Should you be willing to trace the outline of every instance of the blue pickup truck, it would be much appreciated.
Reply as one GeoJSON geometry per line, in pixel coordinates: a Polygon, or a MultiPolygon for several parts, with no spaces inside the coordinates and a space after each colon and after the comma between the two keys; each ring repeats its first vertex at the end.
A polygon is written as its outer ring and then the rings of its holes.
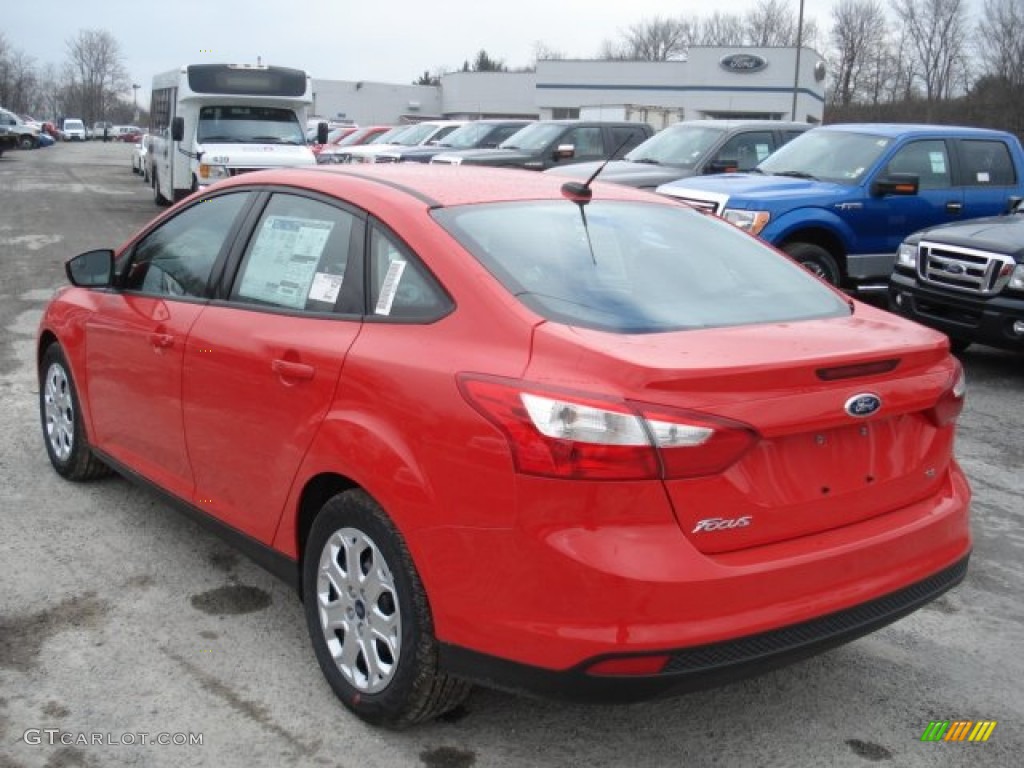
{"type": "Polygon", "coordinates": [[[1004,212],[1011,197],[1024,195],[1024,150],[1014,135],[1000,131],[950,126],[895,124],[841,124],[815,128],[792,140],[748,173],[689,178],[660,186],[657,191],[719,215],[787,252],[804,266],[833,284],[865,290],[886,290],[901,241],[914,230],[1004,212]]]}

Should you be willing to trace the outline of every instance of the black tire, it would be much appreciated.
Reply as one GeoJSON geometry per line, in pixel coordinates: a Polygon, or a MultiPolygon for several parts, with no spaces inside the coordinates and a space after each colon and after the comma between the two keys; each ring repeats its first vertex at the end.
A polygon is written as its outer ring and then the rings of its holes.
{"type": "Polygon", "coordinates": [[[966,351],[971,346],[972,342],[971,340],[961,338],[949,337],[949,341],[951,352],[958,355],[966,351]]]}
{"type": "Polygon", "coordinates": [[[84,428],[79,400],[67,361],[59,344],[54,343],[47,348],[41,359],[39,367],[39,394],[40,414],[44,443],[51,463],[58,474],[71,481],[88,481],[110,474],[111,470],[94,455],[84,428]]]}
{"type": "Polygon", "coordinates": [[[812,273],[833,285],[839,286],[841,279],[840,271],[834,257],[825,249],[812,243],[796,242],[791,242],[783,245],[783,250],[802,266],[812,273]]]}
{"type": "Polygon", "coordinates": [[[170,204],[170,200],[162,195],[159,185],[159,180],[158,175],[154,172],[152,175],[152,181],[153,197],[155,205],[159,207],[166,207],[170,204]]]}
{"type": "Polygon", "coordinates": [[[334,496],[324,505],[313,524],[304,549],[302,588],[308,630],[317,659],[332,689],[348,709],[370,724],[400,729],[437,717],[462,703],[471,692],[471,684],[440,671],[431,613],[427,598],[408,549],[397,529],[377,503],[362,490],[351,490],[334,496]],[[356,649],[354,659],[345,672],[329,646],[324,628],[328,605],[337,619],[330,639],[340,657],[346,648],[356,649]],[[386,629],[397,637],[397,656],[390,645],[371,639],[384,634],[386,629]],[[369,666],[383,658],[391,662],[382,666],[387,677],[374,675],[369,666]],[[366,659],[365,638],[370,638],[373,659],[366,659]],[[358,555],[350,567],[345,551],[358,555]],[[327,579],[327,569],[333,569],[333,578],[327,579]]]}
{"type": "Polygon", "coordinates": [[[20,149],[27,150],[35,148],[36,144],[36,140],[32,136],[28,135],[23,135],[19,138],[18,145],[20,149]]]}

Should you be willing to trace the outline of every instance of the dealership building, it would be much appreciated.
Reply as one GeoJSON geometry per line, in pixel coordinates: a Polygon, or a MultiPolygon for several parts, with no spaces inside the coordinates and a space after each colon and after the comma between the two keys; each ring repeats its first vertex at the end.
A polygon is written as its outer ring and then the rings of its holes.
{"type": "Polygon", "coordinates": [[[455,72],[443,75],[438,86],[424,86],[313,79],[315,115],[362,124],[393,124],[434,118],[467,119],[490,117],[556,118],[598,117],[617,120],[626,114],[652,123],[656,128],[680,120],[718,118],[747,119],[793,119],[805,122],[821,122],[824,108],[825,63],[821,55],[808,47],[692,47],[684,60],[660,62],[639,61],[550,59],[538,61],[534,72],[455,72]]]}

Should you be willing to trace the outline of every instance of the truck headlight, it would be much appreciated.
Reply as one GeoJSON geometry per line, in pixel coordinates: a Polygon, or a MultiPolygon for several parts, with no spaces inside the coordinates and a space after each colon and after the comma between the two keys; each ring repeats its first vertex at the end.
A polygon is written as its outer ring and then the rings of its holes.
{"type": "Polygon", "coordinates": [[[201,181],[209,183],[229,178],[230,174],[226,166],[202,163],[199,166],[198,176],[201,181]]]}
{"type": "Polygon", "coordinates": [[[1008,284],[1008,288],[1019,291],[1024,291],[1024,264],[1018,264],[1015,268],[1008,284]]]}
{"type": "Polygon", "coordinates": [[[758,235],[768,223],[770,219],[770,213],[766,211],[762,211],[738,209],[730,209],[728,208],[723,211],[722,218],[741,229],[753,235],[758,235]]]}
{"type": "Polygon", "coordinates": [[[917,264],[917,246],[902,242],[898,249],[897,256],[897,265],[911,270],[916,270],[917,264]]]}

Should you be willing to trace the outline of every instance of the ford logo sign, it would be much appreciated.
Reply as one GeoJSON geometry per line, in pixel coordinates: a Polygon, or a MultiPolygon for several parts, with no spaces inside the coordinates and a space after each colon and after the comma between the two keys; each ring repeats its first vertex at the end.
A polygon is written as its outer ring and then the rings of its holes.
{"type": "Polygon", "coordinates": [[[767,60],[763,57],[755,54],[743,53],[737,53],[724,56],[720,61],[720,66],[727,71],[738,73],[753,73],[758,72],[766,68],[768,64],[767,60]]]}
{"type": "Polygon", "coordinates": [[[945,272],[956,275],[960,275],[965,273],[965,268],[961,264],[955,263],[949,263],[945,265],[945,272]]]}
{"type": "Polygon", "coordinates": [[[880,397],[871,393],[862,393],[853,396],[846,401],[845,406],[845,411],[851,416],[858,418],[862,418],[867,417],[877,412],[882,407],[882,402],[880,397]]]}

